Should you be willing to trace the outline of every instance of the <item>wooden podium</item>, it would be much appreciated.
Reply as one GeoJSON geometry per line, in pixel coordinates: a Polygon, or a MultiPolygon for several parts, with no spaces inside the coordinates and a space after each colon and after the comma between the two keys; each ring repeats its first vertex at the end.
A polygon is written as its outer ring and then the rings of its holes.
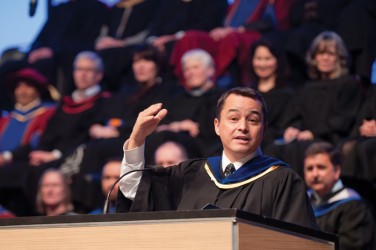
{"type": "Polygon", "coordinates": [[[50,217],[31,217],[7,219],[0,219],[0,239],[1,249],[11,250],[16,249],[36,249],[40,250],[61,249],[75,250],[96,249],[114,250],[119,249],[226,249],[302,249],[306,250],[337,249],[338,238],[334,235],[325,233],[296,225],[251,214],[234,209],[215,210],[134,213],[99,215],[77,215],[50,217]]]}

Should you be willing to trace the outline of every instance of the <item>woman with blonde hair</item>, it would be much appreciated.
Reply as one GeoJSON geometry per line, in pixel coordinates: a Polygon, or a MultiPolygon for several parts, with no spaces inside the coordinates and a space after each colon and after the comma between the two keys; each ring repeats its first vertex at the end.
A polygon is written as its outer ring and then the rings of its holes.
{"type": "Polygon", "coordinates": [[[348,73],[349,62],[348,53],[344,43],[337,33],[330,31],[324,31],[317,36],[312,42],[306,57],[308,68],[308,72],[311,78],[299,91],[292,101],[287,110],[286,119],[286,124],[283,135],[283,145],[272,145],[267,150],[267,154],[279,157],[296,168],[301,175],[305,148],[315,141],[326,141],[336,145],[348,137],[354,123],[356,114],[359,110],[362,99],[362,90],[360,82],[348,73]]]}
{"type": "Polygon", "coordinates": [[[38,214],[48,216],[67,215],[71,215],[75,214],[73,211],[73,206],[71,200],[70,183],[67,178],[60,170],[56,169],[47,169],[43,174],[40,179],[36,201],[36,207],[38,214]]]}

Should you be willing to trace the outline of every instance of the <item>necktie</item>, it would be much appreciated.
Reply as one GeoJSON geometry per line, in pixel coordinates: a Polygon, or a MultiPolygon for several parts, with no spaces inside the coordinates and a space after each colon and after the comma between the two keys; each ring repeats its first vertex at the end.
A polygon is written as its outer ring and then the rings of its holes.
{"type": "Polygon", "coordinates": [[[224,176],[227,177],[234,172],[235,172],[235,168],[233,164],[231,163],[227,165],[224,171],[224,176]]]}

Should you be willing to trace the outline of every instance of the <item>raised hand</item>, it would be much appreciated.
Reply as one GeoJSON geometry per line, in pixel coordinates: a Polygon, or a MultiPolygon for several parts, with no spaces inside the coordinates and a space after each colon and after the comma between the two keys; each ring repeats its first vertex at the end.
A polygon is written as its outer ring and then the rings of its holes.
{"type": "Polygon", "coordinates": [[[154,132],[159,123],[167,114],[167,110],[162,108],[162,103],[158,103],[152,105],[143,111],[139,113],[128,142],[127,150],[135,148],[140,146],[144,143],[147,136],[154,132]]]}

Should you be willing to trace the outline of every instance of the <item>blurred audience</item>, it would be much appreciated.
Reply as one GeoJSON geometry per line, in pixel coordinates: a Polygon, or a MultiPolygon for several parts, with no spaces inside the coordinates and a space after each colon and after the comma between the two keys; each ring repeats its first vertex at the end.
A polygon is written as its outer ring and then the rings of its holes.
{"type": "Polygon", "coordinates": [[[371,209],[367,203],[355,190],[345,187],[340,178],[341,170],[340,153],[336,152],[331,144],[324,142],[319,142],[311,145],[306,151],[304,163],[304,171],[305,181],[309,189],[309,193],[319,227],[324,231],[339,235],[339,249],[374,249],[375,245],[376,233],[375,221],[371,209]]]}
{"type": "Polygon", "coordinates": [[[124,84],[126,85],[128,80],[132,62],[132,54],[135,46],[144,43],[146,37],[153,20],[155,19],[156,11],[159,1],[157,0],[121,0],[111,7],[105,26],[102,30],[101,36],[96,40],[95,48],[104,61],[105,69],[105,78],[107,87],[109,91],[118,91],[122,89],[124,84]]]}
{"type": "Polygon", "coordinates": [[[180,144],[173,141],[167,141],[159,146],[155,152],[154,158],[155,164],[155,165],[167,167],[170,166],[178,165],[179,163],[188,159],[188,155],[186,150],[184,146],[180,144]]]}
{"type": "Polygon", "coordinates": [[[182,70],[178,67],[182,55],[188,50],[196,48],[201,48],[208,51],[215,59],[216,65],[216,77],[222,77],[227,73],[231,73],[232,80],[231,84],[236,85],[246,84],[248,80],[248,73],[249,51],[252,43],[261,37],[268,35],[281,38],[277,34],[289,28],[289,21],[288,17],[291,6],[294,4],[295,0],[235,0],[231,6],[223,22],[206,32],[192,30],[186,33],[184,37],[175,45],[171,59],[171,63],[177,66],[174,73],[181,77],[182,70]]]}
{"type": "Polygon", "coordinates": [[[304,154],[305,149],[313,142],[317,140],[322,140],[336,144],[348,136],[355,121],[355,116],[359,109],[362,99],[362,90],[361,85],[353,76],[349,75],[348,70],[349,63],[348,58],[348,54],[342,39],[334,32],[328,31],[324,31],[315,38],[307,54],[308,72],[311,78],[300,90],[287,108],[285,128],[283,134],[283,140],[278,144],[282,145],[272,144],[266,148],[266,153],[279,158],[290,164],[302,175],[302,170],[304,154]]]}
{"type": "Polygon", "coordinates": [[[268,111],[268,127],[264,135],[262,147],[268,145],[278,138],[282,136],[284,127],[283,122],[285,119],[286,108],[293,97],[294,92],[290,86],[287,77],[287,66],[282,51],[269,40],[262,39],[257,41],[252,45],[250,54],[251,62],[249,69],[250,73],[250,86],[258,90],[265,100],[268,111]]]}
{"type": "Polygon", "coordinates": [[[47,79],[37,71],[29,68],[25,68],[9,75],[6,83],[15,105],[13,110],[5,116],[0,118],[0,203],[18,215],[23,215],[22,208],[18,203],[23,204],[22,206],[26,206],[24,191],[22,188],[24,181],[23,169],[12,165],[13,159],[17,160],[21,152],[26,148],[36,148],[45,129],[51,117],[55,112],[55,108],[49,93],[47,79]]]}
{"type": "Polygon", "coordinates": [[[95,39],[99,36],[101,28],[104,23],[107,13],[107,6],[98,0],[82,0],[78,1],[70,0],[52,8],[45,23],[40,32],[32,44],[27,57],[27,62],[33,67],[39,70],[48,77],[50,83],[54,84],[62,95],[70,94],[74,89],[72,82],[73,61],[78,52],[85,50],[93,50],[95,39]],[[58,78],[58,70],[62,71],[58,78]]]}
{"type": "Polygon", "coordinates": [[[147,164],[153,162],[155,149],[161,144],[169,140],[172,140],[182,144],[187,148],[189,158],[196,157],[200,157],[220,153],[221,149],[221,143],[213,128],[213,121],[216,115],[216,108],[217,102],[223,90],[217,88],[214,81],[215,73],[215,67],[213,59],[208,52],[201,49],[196,49],[186,52],[182,58],[182,67],[184,71],[184,91],[181,91],[173,96],[167,101],[163,103],[169,113],[157,128],[155,133],[148,137],[149,143],[146,144],[145,153],[145,157],[147,164]]]}
{"type": "MultiPolygon", "coordinates": [[[[114,183],[118,180],[120,176],[121,162],[121,158],[118,159],[114,158],[114,159],[107,160],[109,161],[103,166],[103,168],[101,176],[101,189],[103,194],[103,198],[102,201],[106,202],[106,199],[110,190],[114,183]]],[[[109,207],[108,209],[109,213],[115,213],[117,195],[118,195],[119,184],[117,183],[114,187],[109,197],[109,207]]],[[[103,212],[103,206],[102,206],[90,212],[90,214],[102,214],[103,212]]]]}
{"type": "MultiPolygon", "coordinates": [[[[139,112],[152,104],[167,101],[174,92],[170,84],[160,76],[160,71],[163,66],[163,57],[157,49],[151,46],[143,45],[135,49],[133,57],[132,69],[135,77],[134,90],[126,92],[120,92],[113,96],[98,115],[98,118],[93,125],[89,127],[90,141],[86,142],[85,149],[81,152],[76,153],[83,155],[81,160],[76,162],[77,172],[77,192],[75,192],[74,200],[79,202],[86,199],[80,190],[86,190],[85,185],[91,185],[90,182],[85,181],[87,175],[91,175],[94,173],[100,173],[104,164],[108,159],[113,157],[122,156],[122,151],[123,139],[129,135],[139,112]]],[[[87,209],[93,209],[93,204],[81,204],[87,209]]]]}
{"type": "Polygon", "coordinates": [[[69,179],[59,170],[55,169],[50,169],[45,171],[41,177],[39,182],[37,195],[36,202],[37,214],[47,216],[72,215],[77,213],[73,212],[74,208],[71,201],[71,195],[69,179]]]}
{"type": "MultiPolygon", "coordinates": [[[[17,151],[17,155],[13,151],[13,160],[9,169],[13,169],[12,175],[6,177],[13,187],[23,190],[27,197],[23,202],[34,203],[39,177],[44,170],[53,167],[58,167],[62,164],[61,168],[64,173],[69,175],[75,171],[73,162],[80,158],[80,155],[72,155],[73,151],[82,144],[89,140],[89,128],[98,118],[99,111],[109,95],[101,90],[100,83],[103,73],[103,67],[102,62],[98,56],[92,52],[82,52],[76,56],[74,64],[75,68],[74,73],[75,81],[77,89],[70,95],[63,98],[56,111],[50,119],[36,147],[32,147],[28,145],[17,151]]],[[[25,213],[31,212],[29,209],[25,209],[25,213]]]]}

